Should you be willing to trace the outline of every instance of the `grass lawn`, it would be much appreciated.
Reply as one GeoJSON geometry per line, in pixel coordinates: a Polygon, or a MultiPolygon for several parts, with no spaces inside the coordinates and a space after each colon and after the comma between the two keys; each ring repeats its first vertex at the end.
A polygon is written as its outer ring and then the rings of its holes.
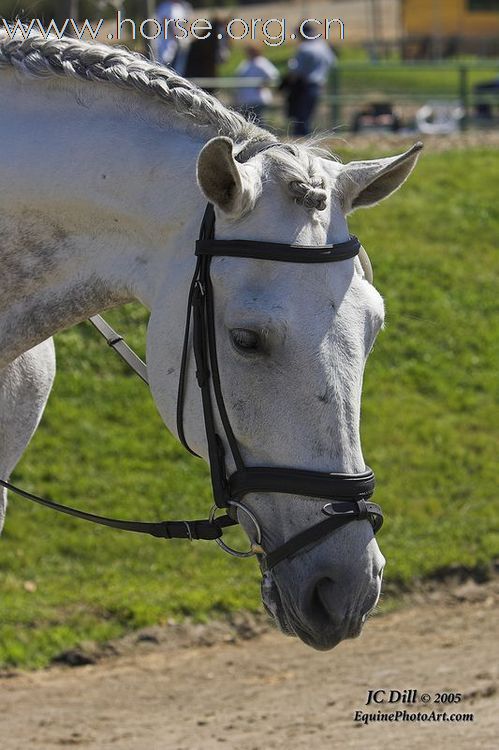
{"type": "MultiPolygon", "coordinates": [[[[437,98],[440,96],[460,98],[460,88],[459,71],[441,67],[437,64],[432,67],[419,67],[407,65],[403,67],[391,69],[372,65],[367,69],[359,65],[346,66],[341,75],[341,94],[360,94],[372,96],[374,92],[400,97],[414,95],[437,98]]],[[[469,91],[477,83],[493,79],[497,76],[497,66],[488,68],[471,69],[468,74],[468,83],[469,91]]]]}
{"type": "MultiPolygon", "coordinates": [[[[387,516],[378,540],[388,560],[387,579],[393,584],[435,574],[455,565],[485,570],[499,550],[497,515],[493,508],[497,455],[496,416],[493,397],[497,366],[497,247],[499,206],[491,186],[496,185],[498,152],[491,149],[427,154],[404,189],[380,207],[353,215],[350,228],[361,237],[372,258],[377,286],[387,301],[387,324],[368,363],[364,393],[362,427],[364,452],[378,477],[377,497],[387,516]]],[[[231,559],[209,543],[164,542],[91,526],[50,512],[12,496],[0,551],[0,663],[40,667],[58,652],[84,639],[107,639],[141,626],[189,616],[202,619],[240,609],[259,610],[259,578],[255,562],[231,559]]],[[[41,426],[12,480],[30,490],[91,511],[128,518],[203,517],[211,503],[207,467],[184,452],[163,427],[146,388],[128,372],[86,323],[57,337],[59,375],[41,426]]],[[[146,315],[134,304],[108,315],[141,351],[146,315]]]]}

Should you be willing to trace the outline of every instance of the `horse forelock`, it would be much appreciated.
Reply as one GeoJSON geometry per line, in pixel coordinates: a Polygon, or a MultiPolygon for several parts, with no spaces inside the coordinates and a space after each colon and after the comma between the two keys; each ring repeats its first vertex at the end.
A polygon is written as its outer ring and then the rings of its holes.
{"type": "Polygon", "coordinates": [[[322,211],[326,209],[331,191],[331,187],[323,176],[321,160],[333,161],[337,159],[327,150],[320,147],[322,139],[317,138],[299,143],[284,144],[269,151],[269,170],[285,183],[291,196],[297,204],[302,205],[305,209],[322,211]]]}

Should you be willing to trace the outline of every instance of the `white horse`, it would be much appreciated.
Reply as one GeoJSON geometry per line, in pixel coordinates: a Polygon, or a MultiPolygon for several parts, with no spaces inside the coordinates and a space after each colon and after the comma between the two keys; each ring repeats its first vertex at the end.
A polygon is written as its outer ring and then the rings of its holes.
{"type": "MultiPolygon", "coordinates": [[[[151,311],[147,335],[147,361],[151,391],[163,420],[173,432],[188,286],[194,269],[194,244],[207,199],[216,207],[217,237],[319,245],[348,239],[346,216],[355,208],[373,205],[402,185],[416,162],[419,146],[396,157],[342,164],[312,145],[294,143],[292,152],[279,146],[257,154],[257,146],[276,139],[174,74],[126,51],[69,40],[15,39],[0,35],[0,147],[0,254],[2,271],[0,305],[0,477],[7,478],[27,445],[41,417],[54,375],[54,355],[49,336],[108,308],[137,299],[151,311]],[[248,162],[239,164],[233,154],[244,147],[248,162]]],[[[217,348],[227,411],[247,465],[288,466],[322,471],[361,472],[365,467],[359,436],[361,387],[365,362],[384,318],[383,302],[358,258],[325,265],[283,264],[233,258],[215,258],[211,267],[216,299],[217,348]]],[[[334,647],[341,639],[358,635],[366,616],[378,600],[384,561],[367,520],[346,525],[296,557],[284,560],[263,578],[263,602],[282,630],[321,650],[334,647]]],[[[250,494],[244,500],[263,526],[263,548],[272,549],[317,520],[317,504],[306,497],[250,494]]],[[[184,423],[189,445],[207,459],[201,403],[191,364],[187,384],[184,423]]]]}

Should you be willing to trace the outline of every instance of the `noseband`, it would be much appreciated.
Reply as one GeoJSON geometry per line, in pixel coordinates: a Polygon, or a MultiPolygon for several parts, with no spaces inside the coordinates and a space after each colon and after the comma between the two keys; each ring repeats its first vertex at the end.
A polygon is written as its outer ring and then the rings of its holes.
{"type": "MultiPolygon", "coordinates": [[[[184,432],[183,417],[187,374],[191,347],[194,354],[197,382],[200,387],[214,502],[209,518],[195,521],[165,521],[153,523],[120,520],[92,514],[42,498],[20,489],[0,478],[0,484],[16,494],[57,511],[112,528],[148,534],[162,538],[213,539],[226,551],[236,556],[245,557],[257,553],[263,571],[270,570],[282,560],[293,556],[346,524],[359,520],[368,520],[376,534],[384,521],[380,506],[369,501],[374,491],[375,483],[374,474],[368,466],[364,472],[353,474],[312,471],[287,467],[246,466],[229,420],[222,392],[216,345],[214,293],[210,275],[212,257],[232,257],[286,263],[333,263],[355,257],[361,249],[360,241],[353,235],[345,242],[315,247],[241,240],[216,240],[215,235],[215,213],[212,204],[207,205],[195,251],[197,261],[189,293],[177,399],[177,430],[180,441],[191,454],[197,455],[189,446],[184,432]],[[242,501],[249,493],[276,493],[297,495],[317,499],[322,503],[320,509],[325,519],[297,534],[272,551],[262,549],[262,532],[258,519],[242,501]],[[224,528],[237,524],[237,511],[250,519],[255,529],[255,542],[249,552],[240,552],[229,547],[221,540],[224,528]],[[236,469],[232,474],[228,473],[222,432],[228,445],[236,469]],[[227,509],[227,514],[221,517],[216,516],[217,509],[227,509]]],[[[98,315],[91,320],[108,342],[143,380],[147,381],[146,367],[117,334],[98,315]]],[[[273,143],[259,147],[257,153],[277,145],[273,143]]]]}

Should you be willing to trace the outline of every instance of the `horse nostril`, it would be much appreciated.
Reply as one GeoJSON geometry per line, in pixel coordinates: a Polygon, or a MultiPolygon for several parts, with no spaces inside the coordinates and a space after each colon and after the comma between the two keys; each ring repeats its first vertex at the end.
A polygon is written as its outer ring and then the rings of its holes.
{"type": "Polygon", "coordinates": [[[383,576],[385,564],[384,564],[382,565],[381,565],[376,575],[376,580],[378,587],[380,591],[381,587],[383,580],[383,576]]]}
{"type": "Polygon", "coordinates": [[[325,577],[318,580],[313,589],[310,600],[310,608],[315,618],[321,619],[324,623],[330,623],[335,620],[334,591],[335,583],[331,578],[325,577]]]}

